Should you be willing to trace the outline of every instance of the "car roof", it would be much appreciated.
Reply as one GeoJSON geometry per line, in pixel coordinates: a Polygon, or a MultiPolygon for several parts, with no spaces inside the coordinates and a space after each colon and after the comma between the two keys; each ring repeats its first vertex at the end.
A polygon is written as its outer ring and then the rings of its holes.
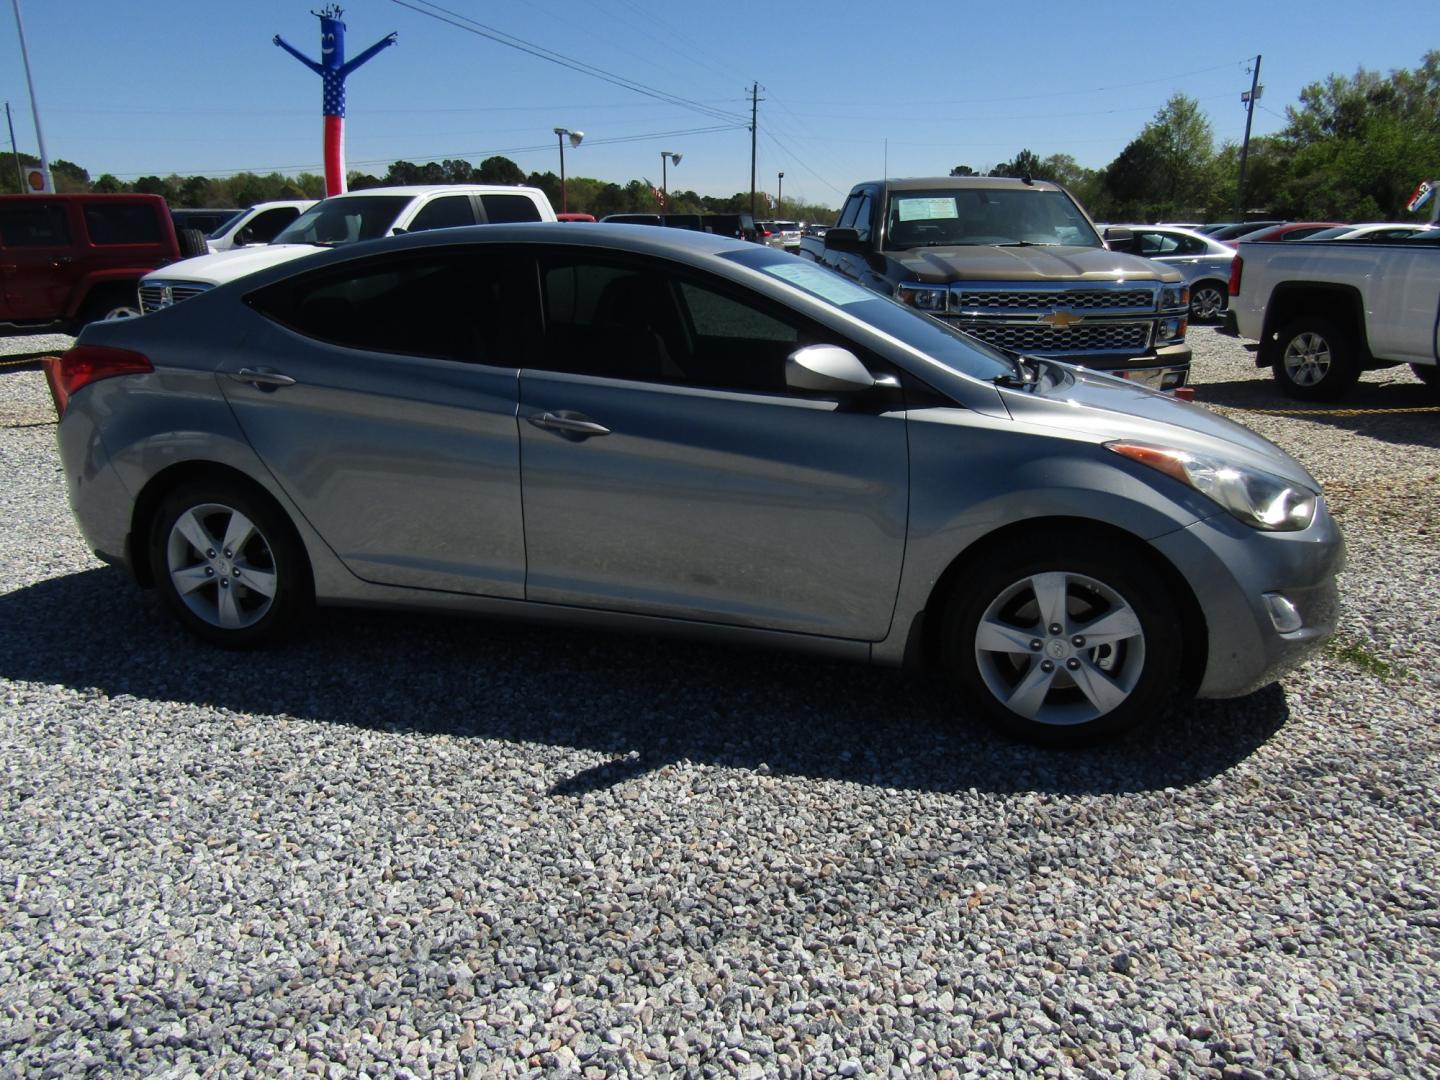
{"type": "Polygon", "coordinates": [[[1062,190],[1059,184],[1039,179],[1033,179],[1027,184],[1023,179],[1003,177],[944,177],[890,179],[864,182],[861,186],[883,186],[893,191],[928,190],[939,188],[959,190],[1020,188],[1053,191],[1062,190]]]}
{"type": "Polygon", "coordinates": [[[328,197],[333,198],[356,196],[404,196],[413,197],[433,193],[480,193],[484,194],[499,193],[532,192],[539,190],[530,186],[501,185],[453,184],[440,185],[403,185],[369,188],[341,193],[328,197]]]}

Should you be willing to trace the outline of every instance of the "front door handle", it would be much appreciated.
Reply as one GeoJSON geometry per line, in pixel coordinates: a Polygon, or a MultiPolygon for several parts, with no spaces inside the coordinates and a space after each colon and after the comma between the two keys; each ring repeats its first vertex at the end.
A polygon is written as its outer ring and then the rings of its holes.
{"type": "Polygon", "coordinates": [[[557,412],[544,412],[530,415],[527,419],[532,425],[545,430],[552,431],[574,441],[578,441],[595,436],[610,435],[610,429],[589,419],[582,414],[565,410],[557,412]]]}
{"type": "Polygon", "coordinates": [[[268,369],[260,369],[245,367],[237,371],[227,372],[228,377],[238,382],[249,383],[262,390],[294,385],[297,381],[288,375],[268,369]]]}

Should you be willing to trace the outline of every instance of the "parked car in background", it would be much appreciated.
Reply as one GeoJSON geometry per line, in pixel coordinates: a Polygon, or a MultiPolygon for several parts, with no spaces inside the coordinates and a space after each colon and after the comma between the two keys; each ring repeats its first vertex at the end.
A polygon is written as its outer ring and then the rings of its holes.
{"type": "Polygon", "coordinates": [[[158,310],[255,271],[311,254],[318,248],[335,247],[384,236],[467,225],[527,221],[555,221],[555,214],[544,192],[537,188],[502,185],[383,186],[334,196],[316,203],[266,244],[219,252],[166,267],[163,272],[145,275],[140,284],[139,301],[142,313],[158,310]]]}
{"type": "Polygon", "coordinates": [[[702,227],[704,231],[720,236],[742,239],[752,242],[760,242],[761,238],[759,229],[755,220],[749,212],[736,213],[708,213],[701,216],[702,227]]]}
{"type": "Polygon", "coordinates": [[[278,200],[258,203],[248,209],[237,213],[207,236],[207,243],[211,253],[256,244],[268,244],[303,212],[315,205],[316,200],[278,200]]]}
{"type": "Polygon", "coordinates": [[[1247,693],[1322,644],[1332,630],[1343,541],[1311,475],[1272,443],[1213,413],[1061,362],[1011,358],[917,311],[779,251],[693,231],[548,224],[440,230],[327,252],[263,270],[153,316],[88,326],[73,350],[48,365],[69,499],[87,543],[104,561],[125,563],[191,633],[224,646],[272,643],[313,604],[389,606],[524,617],[797,648],[886,665],[927,659],[955,677],[967,705],[1020,736],[1074,742],[1154,719],[1175,692],[1221,698],[1247,693]]]}
{"type": "Polygon", "coordinates": [[[556,221],[583,222],[592,223],[597,221],[596,217],[592,214],[580,212],[565,212],[556,214],[556,221]]]}
{"type": "Polygon", "coordinates": [[[1220,241],[1228,241],[1263,229],[1286,223],[1276,220],[1227,224],[1215,229],[1207,234],[1220,241]]]}
{"type": "Polygon", "coordinates": [[[1228,228],[1237,223],[1229,222],[1218,222],[1199,225],[1195,226],[1195,231],[1205,235],[1212,236],[1217,232],[1223,229],[1228,228]]]}
{"type": "Polygon", "coordinates": [[[206,236],[220,228],[243,212],[240,208],[172,208],[170,212],[177,231],[183,229],[196,229],[206,236]]]}
{"type": "Polygon", "coordinates": [[[1364,240],[1374,242],[1381,242],[1405,239],[1434,231],[1437,227],[1433,224],[1407,223],[1370,223],[1358,225],[1343,225],[1320,231],[1304,238],[1306,241],[1333,240],[1364,240]]]}
{"type": "Polygon", "coordinates": [[[798,249],[803,233],[802,227],[799,222],[786,220],[778,220],[771,223],[773,232],[779,235],[780,241],[779,246],[787,250],[794,251],[798,249]]]}
{"type": "Polygon", "coordinates": [[[203,237],[189,233],[197,248],[184,252],[167,204],[159,195],[135,194],[0,195],[0,324],[24,329],[71,328],[94,320],[138,315],[135,290],[143,274],[203,249],[203,237]]]}
{"type": "Polygon", "coordinates": [[[1119,227],[1131,230],[1133,239],[1127,251],[1180,270],[1190,288],[1190,316],[1193,321],[1212,321],[1220,318],[1227,304],[1230,269],[1235,253],[1233,249],[1218,241],[1189,229],[1138,224],[1119,227]]]}
{"type": "Polygon", "coordinates": [[[660,214],[640,213],[619,213],[605,216],[600,219],[601,223],[622,224],[632,224],[662,226],[665,222],[660,214]]]}
{"type": "MultiPolygon", "coordinates": [[[[1243,239],[1250,241],[1296,241],[1305,239],[1319,232],[1339,226],[1342,223],[1332,222],[1288,222],[1244,234],[1243,239]]],[[[1229,244],[1233,247],[1237,241],[1232,239],[1229,244]]]]}

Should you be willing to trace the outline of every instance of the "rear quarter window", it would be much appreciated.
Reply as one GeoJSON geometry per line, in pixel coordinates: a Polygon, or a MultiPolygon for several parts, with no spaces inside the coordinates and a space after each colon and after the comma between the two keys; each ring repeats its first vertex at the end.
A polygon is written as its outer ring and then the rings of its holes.
{"type": "Polygon", "coordinates": [[[481,195],[482,204],[488,223],[533,222],[542,220],[539,210],[533,200],[524,195],[494,194],[481,195]]]}
{"type": "Polygon", "coordinates": [[[0,245],[7,247],[27,247],[64,246],[70,243],[70,232],[63,207],[55,204],[38,203],[31,205],[0,207],[0,245]]]}

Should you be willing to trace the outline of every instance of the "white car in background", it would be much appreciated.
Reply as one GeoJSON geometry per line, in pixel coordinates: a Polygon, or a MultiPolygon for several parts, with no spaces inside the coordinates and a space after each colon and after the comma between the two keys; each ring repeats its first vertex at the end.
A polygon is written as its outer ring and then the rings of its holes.
{"type": "Polygon", "coordinates": [[[207,244],[211,253],[257,244],[268,244],[301,214],[315,205],[316,200],[280,200],[259,203],[232,217],[207,236],[207,244]]]}
{"type": "Polygon", "coordinates": [[[250,273],[311,254],[317,250],[404,233],[480,224],[557,220],[546,193],[535,187],[492,185],[433,185],[372,188],[330,197],[311,206],[267,244],[235,248],[176,262],[144,276],[138,285],[141,314],[164,308],[250,273]]]}
{"type": "Polygon", "coordinates": [[[1411,223],[1369,223],[1358,225],[1340,226],[1318,232],[1304,238],[1305,242],[1320,240],[1365,240],[1376,242],[1403,240],[1418,234],[1434,231],[1437,227],[1433,224],[1411,223]]]}
{"type": "Polygon", "coordinates": [[[1120,227],[1133,232],[1133,244],[1125,249],[1132,254],[1157,261],[1181,272],[1190,289],[1190,317],[1193,322],[1205,322],[1218,320],[1227,306],[1230,270],[1236,249],[1191,229],[1169,226],[1125,225],[1120,227]]]}

